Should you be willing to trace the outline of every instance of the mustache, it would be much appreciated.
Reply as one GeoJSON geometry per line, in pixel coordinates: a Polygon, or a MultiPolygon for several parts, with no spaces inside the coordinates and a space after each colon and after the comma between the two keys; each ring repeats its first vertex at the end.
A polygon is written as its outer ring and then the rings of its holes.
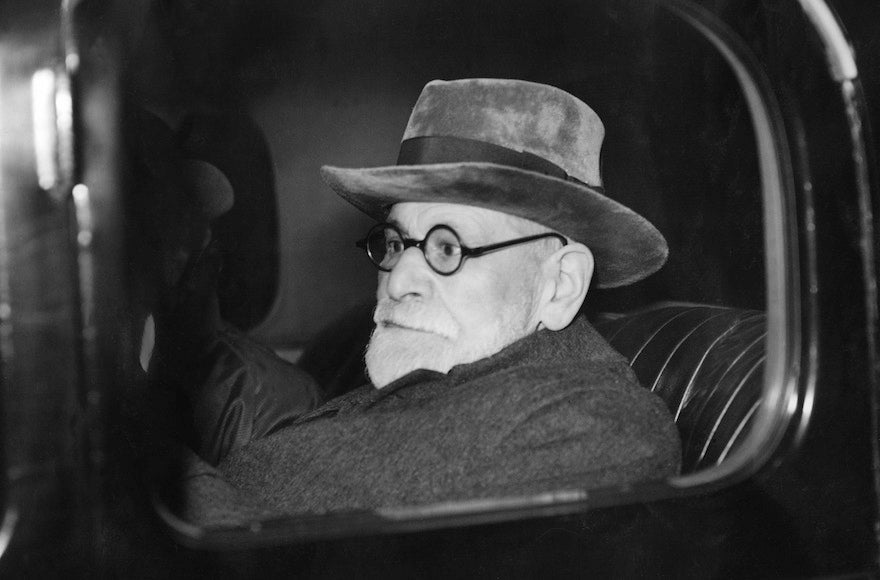
{"type": "Polygon", "coordinates": [[[383,299],[378,302],[374,314],[373,319],[377,326],[376,331],[388,326],[396,326],[418,331],[439,335],[450,340],[457,338],[458,334],[458,326],[447,312],[418,301],[396,302],[389,299],[383,299]]]}

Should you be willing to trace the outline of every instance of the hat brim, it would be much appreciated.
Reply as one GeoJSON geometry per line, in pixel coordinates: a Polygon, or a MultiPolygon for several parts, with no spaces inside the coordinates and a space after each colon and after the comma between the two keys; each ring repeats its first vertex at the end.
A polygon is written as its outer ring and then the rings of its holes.
{"type": "Polygon", "coordinates": [[[321,168],[324,181],[342,197],[366,214],[379,221],[386,219],[392,205],[401,202],[423,202],[456,203],[491,209],[531,220],[551,228],[589,247],[595,256],[594,284],[600,288],[611,288],[633,283],[657,271],[665,263],[669,248],[662,234],[648,221],[637,213],[588,186],[530,171],[485,162],[462,162],[425,165],[404,165],[370,168],[344,168],[325,166],[321,168]]]}

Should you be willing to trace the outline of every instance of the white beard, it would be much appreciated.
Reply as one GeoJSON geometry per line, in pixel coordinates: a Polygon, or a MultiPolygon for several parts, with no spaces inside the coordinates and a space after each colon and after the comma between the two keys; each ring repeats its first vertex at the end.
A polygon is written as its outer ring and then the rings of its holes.
{"type": "Polygon", "coordinates": [[[369,342],[365,358],[368,376],[375,387],[380,388],[417,369],[424,369],[446,373],[454,366],[472,362],[493,355],[506,346],[532,332],[528,325],[531,311],[530,304],[511,304],[497,329],[483,340],[460,340],[461,329],[458,323],[444,310],[433,308],[420,301],[395,303],[390,300],[382,300],[377,306],[374,316],[376,327],[369,342]]]}

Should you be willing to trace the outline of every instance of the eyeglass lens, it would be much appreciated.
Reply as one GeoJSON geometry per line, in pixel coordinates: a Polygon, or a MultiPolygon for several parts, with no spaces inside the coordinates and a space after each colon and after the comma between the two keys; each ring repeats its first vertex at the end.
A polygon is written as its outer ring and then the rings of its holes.
{"type": "Polygon", "coordinates": [[[404,250],[404,245],[403,240],[399,233],[395,229],[385,226],[384,227],[374,228],[369,234],[367,240],[367,251],[369,256],[374,263],[382,269],[389,270],[396,264],[404,250]]]}
{"type": "Polygon", "coordinates": [[[407,247],[411,245],[418,245],[423,252],[428,263],[437,271],[441,273],[451,273],[459,267],[462,256],[462,250],[460,240],[451,229],[441,226],[432,229],[424,241],[418,244],[405,243],[404,239],[397,229],[387,225],[372,230],[367,239],[367,247],[368,253],[373,262],[383,270],[389,270],[394,267],[407,247]]]}

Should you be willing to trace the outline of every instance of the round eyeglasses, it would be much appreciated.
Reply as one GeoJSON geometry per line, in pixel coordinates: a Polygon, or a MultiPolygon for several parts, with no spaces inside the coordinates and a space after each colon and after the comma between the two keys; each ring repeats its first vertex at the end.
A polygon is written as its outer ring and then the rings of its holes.
{"type": "Polygon", "coordinates": [[[567,239],[560,234],[551,232],[524,237],[484,246],[473,248],[466,247],[462,244],[458,235],[450,226],[439,224],[430,229],[424,239],[420,241],[405,237],[395,225],[387,223],[380,223],[371,228],[365,238],[356,242],[357,247],[364,249],[372,262],[379,270],[390,272],[408,248],[415,247],[422,251],[428,265],[437,273],[446,276],[456,273],[467,258],[474,258],[516,245],[550,237],[554,237],[561,241],[562,245],[567,245],[567,239]]]}

